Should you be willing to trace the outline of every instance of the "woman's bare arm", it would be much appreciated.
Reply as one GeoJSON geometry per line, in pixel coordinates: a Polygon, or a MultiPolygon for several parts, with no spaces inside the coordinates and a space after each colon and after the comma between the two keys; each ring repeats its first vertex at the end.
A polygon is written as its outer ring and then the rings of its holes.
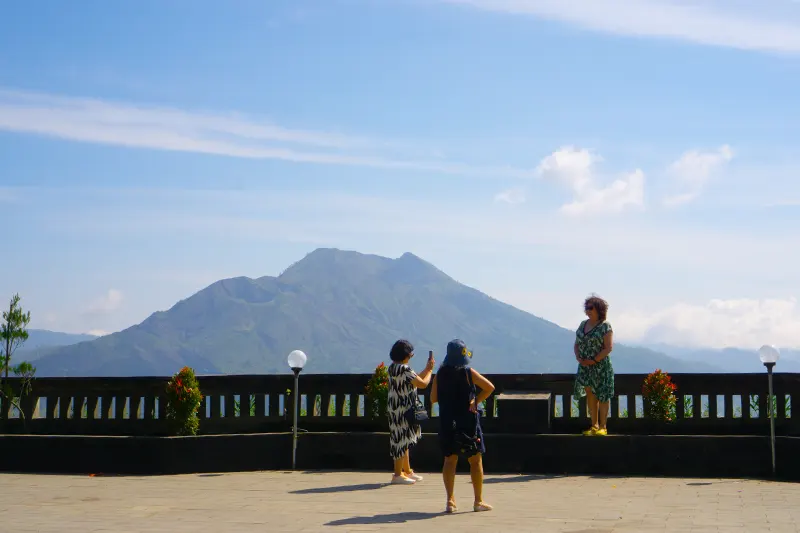
{"type": "Polygon", "coordinates": [[[421,373],[417,375],[412,379],[412,383],[416,388],[421,389],[426,389],[430,383],[432,375],[435,362],[433,358],[429,358],[426,365],[425,369],[421,373]]]}
{"type": "Polygon", "coordinates": [[[603,348],[595,357],[595,361],[599,362],[604,359],[610,354],[613,349],[613,333],[614,332],[610,331],[604,335],[603,340],[603,348]]]}
{"type": "Polygon", "coordinates": [[[430,400],[432,406],[438,402],[438,396],[437,377],[435,376],[432,383],[430,395],[430,400]]]}
{"type": "Polygon", "coordinates": [[[475,369],[471,369],[474,384],[480,389],[476,399],[476,403],[479,404],[485,401],[494,392],[495,388],[493,384],[476,370],[475,369]]]}

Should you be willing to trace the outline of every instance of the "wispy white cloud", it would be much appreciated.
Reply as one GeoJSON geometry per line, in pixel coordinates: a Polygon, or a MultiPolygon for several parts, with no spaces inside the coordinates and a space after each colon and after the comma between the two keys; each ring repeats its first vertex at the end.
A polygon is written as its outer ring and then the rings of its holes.
{"type": "Polygon", "coordinates": [[[488,253],[506,253],[510,250],[527,250],[535,254],[547,253],[562,260],[590,256],[596,263],[652,265],[694,275],[707,275],[723,269],[727,275],[761,275],[764,270],[759,257],[782,256],[785,260],[773,269],[775,275],[795,275],[790,265],[800,260],[800,242],[795,234],[745,235],[740,232],[700,228],[684,229],[641,218],[633,225],[629,220],[610,217],[603,220],[603,233],[615,236],[610,239],[590,239],[582,242],[579,256],[575,255],[574,238],[586,232],[586,221],[580,217],[554,217],[548,211],[509,209],[503,203],[483,204],[459,199],[471,207],[465,212],[442,209],[454,200],[449,194],[442,198],[413,199],[415,210],[425,216],[408,216],[407,203],[394,198],[320,191],[169,191],[169,202],[163,202],[164,192],[157,189],[91,191],[90,196],[84,196],[81,191],[52,189],[39,191],[39,197],[71,198],[70,205],[91,205],[85,209],[47,209],[42,216],[31,214],[41,231],[60,236],[85,238],[101,236],[119,239],[148,237],[189,239],[196,238],[254,243],[278,242],[363,249],[367,242],[383,246],[393,243],[401,249],[417,249],[421,242],[435,242],[434,249],[449,246],[488,253]],[[313,217],[298,215],[302,213],[314,213],[313,217]]]}
{"type": "MultiPolygon", "coordinates": [[[[643,298],[624,298],[620,291],[610,290],[601,292],[611,303],[610,319],[613,324],[616,336],[621,342],[652,345],[662,343],[672,346],[719,349],[729,347],[756,349],[764,344],[773,344],[784,347],[800,347],[800,304],[790,291],[780,296],[769,298],[740,297],[736,298],[716,298],[705,301],[693,301],[690,295],[684,297],[666,294],[644,298],[657,303],[657,307],[633,301],[643,298]]],[[[541,315],[546,308],[546,317],[567,328],[574,328],[581,318],[580,312],[576,312],[575,302],[580,302],[586,295],[579,284],[569,288],[557,288],[547,285],[522,290],[518,288],[494,293],[493,295],[520,308],[541,315]]]]}
{"type": "Polygon", "coordinates": [[[595,31],[628,36],[665,38],[707,45],[762,51],[800,53],[800,3],[792,0],[753,1],[715,0],[439,0],[446,3],[466,5],[485,10],[530,16],[559,21],[595,31]]]}
{"type": "Polygon", "coordinates": [[[123,301],[123,294],[121,291],[112,288],[107,291],[106,294],[91,301],[87,307],[86,314],[94,315],[110,313],[119,309],[123,301]]]}
{"type": "Polygon", "coordinates": [[[537,175],[545,179],[557,181],[566,185],[572,190],[574,197],[572,201],[562,206],[561,211],[565,214],[575,216],[602,213],[618,213],[629,208],[644,208],[644,173],[638,169],[623,176],[604,186],[599,183],[594,171],[595,164],[599,159],[587,150],[570,147],[565,147],[544,158],[536,170],[537,175]]]}
{"type": "Polygon", "coordinates": [[[682,346],[696,346],[712,348],[737,347],[742,348],[756,348],[766,343],[792,347],[800,347],[800,307],[795,297],[779,299],[714,299],[704,304],[680,303],[667,306],[654,312],[646,312],[632,309],[618,315],[615,319],[615,324],[623,333],[626,340],[653,343],[664,343],[682,346]]]}
{"type": "Polygon", "coordinates": [[[237,113],[220,114],[82,98],[74,98],[0,89],[0,130],[50,136],[73,141],[162,150],[201,153],[241,158],[282,160],[290,162],[406,170],[469,176],[520,178],[530,177],[532,170],[507,166],[489,167],[457,162],[436,160],[428,161],[410,157],[386,155],[391,143],[368,138],[315,131],[285,128],[271,123],[249,119],[237,113]]]}
{"type": "Polygon", "coordinates": [[[603,213],[618,213],[628,208],[644,208],[644,174],[641,170],[637,169],[614,181],[606,187],[600,188],[590,188],[576,195],[576,200],[562,207],[564,213],[570,215],[577,215],[603,213]]]}
{"type": "Polygon", "coordinates": [[[709,180],[721,167],[731,161],[734,156],[733,150],[726,144],[716,150],[708,151],[691,150],[686,152],[677,160],[671,164],[668,173],[677,181],[679,186],[683,191],[675,195],[669,196],[664,199],[664,204],[669,207],[685,204],[692,201],[698,197],[709,180]]]}
{"type": "Polygon", "coordinates": [[[526,197],[525,192],[523,188],[513,188],[501,192],[496,194],[494,200],[496,202],[505,203],[513,205],[524,203],[526,201],[526,197]]]}
{"type": "Polygon", "coordinates": [[[149,132],[148,128],[165,129],[201,136],[223,136],[260,141],[276,141],[329,148],[364,148],[376,144],[369,139],[332,133],[285,128],[265,121],[258,122],[249,120],[237,113],[224,113],[193,112],[172,108],[140,104],[123,103],[89,98],[78,98],[31,92],[0,89],[0,104],[2,108],[2,123],[5,128],[27,128],[33,132],[51,127],[57,130],[58,125],[73,125],[141,128],[142,132],[149,132]],[[34,124],[19,125],[21,118],[30,118],[34,124]],[[55,113],[48,121],[44,115],[55,113]]]}

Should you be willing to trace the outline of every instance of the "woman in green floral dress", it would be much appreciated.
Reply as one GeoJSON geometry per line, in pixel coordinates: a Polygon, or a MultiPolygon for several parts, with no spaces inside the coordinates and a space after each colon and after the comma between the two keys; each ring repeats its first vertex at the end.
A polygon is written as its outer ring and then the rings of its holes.
{"type": "Polygon", "coordinates": [[[606,321],[608,306],[606,301],[596,296],[591,296],[584,302],[584,309],[588,319],[582,322],[576,333],[574,348],[575,358],[579,364],[574,387],[574,396],[579,397],[587,396],[587,407],[590,414],[592,426],[582,433],[588,436],[607,436],[607,421],[611,400],[614,395],[614,371],[609,356],[613,348],[613,333],[611,325],[606,321]]]}

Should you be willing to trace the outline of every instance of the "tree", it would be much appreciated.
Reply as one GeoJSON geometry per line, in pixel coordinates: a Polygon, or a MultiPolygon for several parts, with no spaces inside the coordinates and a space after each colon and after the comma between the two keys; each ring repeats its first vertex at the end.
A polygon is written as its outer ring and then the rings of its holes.
{"type": "Polygon", "coordinates": [[[30,363],[24,362],[10,369],[22,379],[20,390],[15,394],[8,382],[8,376],[12,357],[14,353],[28,338],[28,333],[27,329],[31,319],[30,312],[24,312],[20,305],[20,296],[16,293],[10,301],[8,310],[2,313],[2,323],[0,327],[0,340],[2,352],[2,374],[0,374],[0,395],[3,401],[0,410],[0,418],[5,418],[8,413],[8,406],[5,402],[9,402],[20,410],[20,414],[24,417],[18,401],[23,395],[29,392],[31,387],[30,383],[35,373],[35,368],[30,363]]]}

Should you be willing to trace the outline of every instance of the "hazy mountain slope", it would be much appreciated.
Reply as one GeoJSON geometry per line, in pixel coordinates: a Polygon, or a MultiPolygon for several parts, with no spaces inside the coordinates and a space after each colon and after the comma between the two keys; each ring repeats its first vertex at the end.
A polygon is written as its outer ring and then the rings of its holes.
{"type": "Polygon", "coordinates": [[[96,339],[96,336],[87,334],[74,334],[38,329],[28,329],[29,336],[19,349],[19,352],[26,351],[30,351],[48,347],[65,346],[96,339]]]}
{"type": "Polygon", "coordinates": [[[54,348],[72,345],[97,339],[97,336],[88,334],[74,334],[37,329],[28,329],[29,338],[22,345],[18,347],[13,356],[12,365],[22,361],[35,362],[44,355],[52,352],[54,348]]]}
{"type": "MultiPolygon", "coordinates": [[[[759,361],[756,350],[749,350],[737,348],[714,349],[677,347],[661,343],[655,343],[647,346],[654,350],[664,353],[670,356],[681,360],[708,364],[723,369],[727,372],[743,373],[764,371],[764,367],[759,361]]],[[[775,368],[775,372],[800,372],[800,350],[786,349],[781,349],[781,357],[775,368]]]]}
{"type": "MultiPolygon", "coordinates": [[[[255,373],[287,372],[285,357],[292,349],[302,349],[309,354],[308,372],[367,372],[386,359],[393,340],[403,337],[413,340],[421,360],[430,348],[441,358],[447,341],[455,337],[463,338],[474,350],[476,366],[485,372],[573,372],[575,367],[572,351],[574,333],[462,285],[411,253],[395,259],[320,248],[288,268],[278,277],[236,278],[219,281],[163,312],[156,312],[138,326],[86,343],[52,350],[38,361],[39,375],[93,375],[170,374],[186,363],[202,372],[255,373]]],[[[651,350],[617,345],[613,354],[617,372],[647,372],[659,366],[672,371],[715,371],[711,366],[672,359],[651,350]]]]}

